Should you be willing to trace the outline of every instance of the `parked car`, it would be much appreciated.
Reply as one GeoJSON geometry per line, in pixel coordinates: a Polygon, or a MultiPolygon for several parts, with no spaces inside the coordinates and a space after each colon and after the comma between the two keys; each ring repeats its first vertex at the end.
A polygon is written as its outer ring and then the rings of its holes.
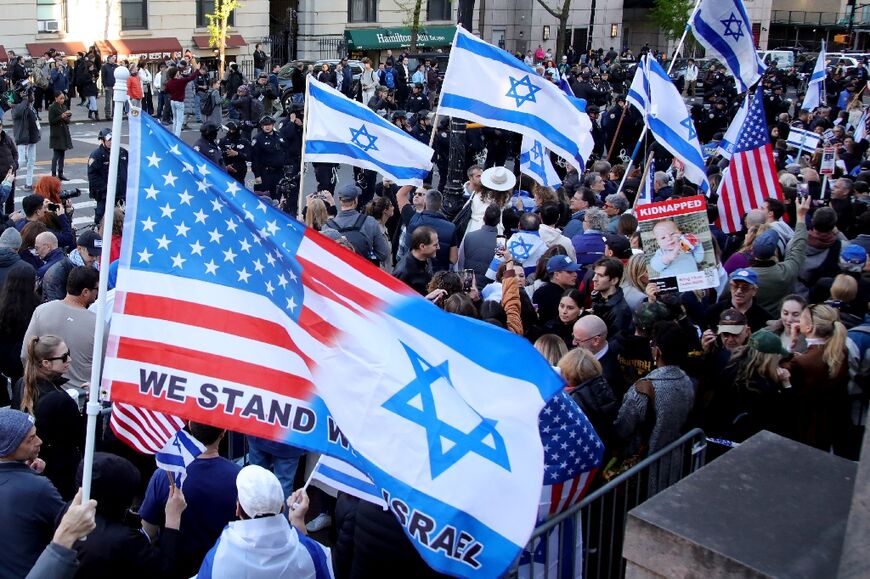
{"type": "MultiPolygon", "coordinates": [[[[361,75],[364,70],[364,66],[362,62],[358,60],[348,60],[348,66],[351,68],[353,81],[358,81],[361,75]]],[[[323,64],[329,64],[330,70],[334,71],[337,64],[341,61],[338,59],[326,59],[324,60],[319,60],[314,63],[314,70],[315,74],[321,70],[323,64]]]]}
{"type": "Polygon", "coordinates": [[[313,65],[315,61],[307,60],[295,60],[282,66],[277,73],[279,84],[279,88],[282,93],[292,88],[291,75],[293,68],[299,63],[303,64],[304,70],[309,65],[313,65]]]}

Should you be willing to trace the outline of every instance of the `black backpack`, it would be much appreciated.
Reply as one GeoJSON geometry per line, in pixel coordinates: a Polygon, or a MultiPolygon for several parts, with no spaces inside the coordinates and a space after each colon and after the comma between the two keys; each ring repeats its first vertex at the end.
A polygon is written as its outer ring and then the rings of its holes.
{"type": "Polygon", "coordinates": [[[361,230],[368,216],[366,214],[360,213],[353,224],[349,226],[343,227],[338,226],[334,219],[327,221],[325,225],[330,228],[342,234],[354,248],[357,253],[363,257],[376,264],[380,263],[378,259],[373,252],[373,242],[361,232],[361,230]]]}
{"type": "Polygon", "coordinates": [[[215,108],[213,96],[212,91],[208,91],[204,96],[201,103],[201,114],[207,116],[211,115],[215,108]]]}

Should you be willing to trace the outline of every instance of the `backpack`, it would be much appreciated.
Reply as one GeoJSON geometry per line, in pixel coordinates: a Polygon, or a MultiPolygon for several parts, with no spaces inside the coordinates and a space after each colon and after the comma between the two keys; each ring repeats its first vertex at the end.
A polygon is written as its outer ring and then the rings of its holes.
{"type": "Polygon", "coordinates": [[[393,70],[387,70],[384,74],[384,82],[385,86],[389,89],[395,89],[395,79],[393,70]]]}
{"type": "Polygon", "coordinates": [[[208,116],[212,114],[215,108],[214,100],[212,91],[209,91],[202,100],[201,105],[201,114],[208,116]]]}
{"type": "Polygon", "coordinates": [[[344,235],[359,255],[375,263],[379,264],[378,260],[373,253],[373,241],[360,232],[368,216],[362,213],[360,213],[352,225],[345,227],[339,227],[333,218],[327,221],[325,225],[330,228],[344,235]]]}
{"type": "Polygon", "coordinates": [[[49,81],[43,69],[37,66],[32,71],[34,85],[40,88],[44,89],[49,86],[49,81]]]}

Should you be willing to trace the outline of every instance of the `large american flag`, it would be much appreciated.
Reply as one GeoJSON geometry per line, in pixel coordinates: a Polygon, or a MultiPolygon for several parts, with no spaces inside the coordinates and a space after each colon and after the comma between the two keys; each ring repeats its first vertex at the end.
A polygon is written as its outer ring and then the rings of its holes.
{"type": "Polygon", "coordinates": [[[746,116],[729,165],[724,171],[718,194],[719,225],[726,234],[741,230],[741,219],[748,211],[762,206],[766,198],[783,199],[764,114],[762,88],[759,84],[746,116]]]}

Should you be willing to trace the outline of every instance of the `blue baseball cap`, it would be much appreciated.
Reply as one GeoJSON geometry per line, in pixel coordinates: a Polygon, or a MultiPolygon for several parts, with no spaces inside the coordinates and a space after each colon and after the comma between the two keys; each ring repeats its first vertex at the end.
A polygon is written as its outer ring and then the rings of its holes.
{"type": "Polygon", "coordinates": [[[547,263],[547,269],[548,273],[552,273],[564,271],[575,272],[580,269],[580,265],[566,256],[558,255],[550,258],[547,263]]]}
{"type": "Polygon", "coordinates": [[[753,271],[749,269],[738,269],[731,274],[730,279],[731,281],[740,282],[744,282],[750,284],[755,287],[759,286],[758,285],[758,279],[757,274],[753,271]]]}
{"type": "Polygon", "coordinates": [[[867,260],[867,253],[863,247],[853,243],[842,249],[839,260],[841,269],[845,271],[853,272],[857,273],[862,271],[867,260]]]}
{"type": "Polygon", "coordinates": [[[779,241],[779,234],[773,230],[767,230],[761,235],[757,237],[752,246],[752,253],[755,258],[763,260],[771,259],[775,255],[779,241]]]}

